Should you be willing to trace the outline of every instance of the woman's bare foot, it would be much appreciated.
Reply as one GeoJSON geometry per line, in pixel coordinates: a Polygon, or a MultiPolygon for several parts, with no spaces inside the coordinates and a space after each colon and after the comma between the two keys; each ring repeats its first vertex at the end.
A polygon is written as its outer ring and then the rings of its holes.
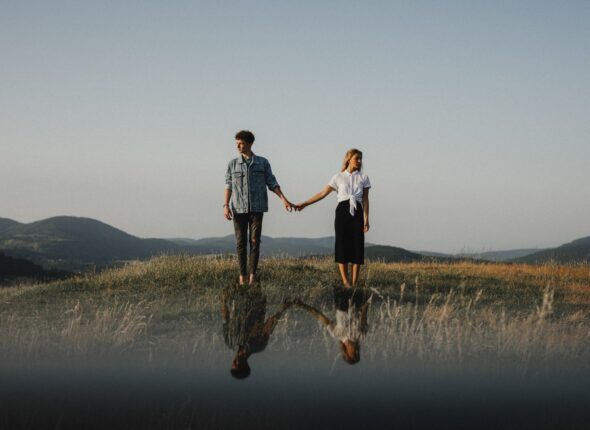
{"type": "Polygon", "coordinates": [[[351,283],[345,282],[343,283],[343,287],[349,289],[354,288],[349,284],[351,283]]]}

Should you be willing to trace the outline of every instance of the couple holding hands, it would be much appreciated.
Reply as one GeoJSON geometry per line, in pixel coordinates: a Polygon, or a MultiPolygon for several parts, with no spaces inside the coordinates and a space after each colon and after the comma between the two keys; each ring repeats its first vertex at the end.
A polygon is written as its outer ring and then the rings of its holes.
{"type": "Polygon", "coordinates": [[[346,152],[341,170],[333,176],[323,190],[301,203],[294,205],[284,196],[267,159],[254,154],[251,149],[255,139],[254,133],[243,129],[234,136],[239,156],[229,162],[225,179],[224,206],[224,215],[226,219],[233,220],[237,246],[237,252],[240,270],[239,285],[253,284],[257,281],[256,274],[259,258],[263,213],[268,211],[268,203],[267,188],[275,193],[283,202],[287,211],[301,211],[306,207],[321,200],[333,191],[337,193],[338,204],[335,217],[335,260],[338,265],[344,288],[355,288],[359,277],[360,267],[364,262],[364,233],[369,230],[369,190],[371,186],[368,176],[362,173],[362,152],[357,149],[351,149],[346,152]],[[348,264],[351,264],[351,277],[349,278],[348,264]],[[247,249],[247,243],[250,244],[249,259],[247,249]]]}

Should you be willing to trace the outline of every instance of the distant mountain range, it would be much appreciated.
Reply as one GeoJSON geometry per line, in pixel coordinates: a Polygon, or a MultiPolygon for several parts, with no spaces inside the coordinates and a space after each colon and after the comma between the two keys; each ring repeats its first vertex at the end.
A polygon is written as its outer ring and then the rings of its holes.
{"type": "MultiPolygon", "coordinates": [[[[311,238],[274,238],[267,236],[262,236],[261,241],[261,254],[268,256],[287,256],[320,255],[332,253],[334,248],[334,237],[311,238]]],[[[197,240],[182,238],[172,238],[167,240],[181,246],[197,249],[199,253],[215,254],[224,253],[234,253],[236,248],[235,238],[233,234],[222,237],[206,238],[197,240]]]]}
{"type": "MultiPolygon", "coordinates": [[[[115,265],[131,260],[144,259],[164,253],[211,254],[226,254],[235,252],[235,240],[233,235],[221,237],[199,239],[175,238],[169,239],[139,238],[102,222],[88,218],[65,216],[60,216],[26,224],[0,217],[0,251],[9,256],[28,260],[45,268],[79,271],[115,265]]],[[[424,251],[414,252],[391,246],[367,244],[365,254],[367,258],[388,261],[418,261],[426,259],[443,261],[455,258],[538,263],[553,259],[562,263],[579,261],[588,262],[590,254],[590,236],[549,250],[526,249],[467,254],[451,255],[424,251]]],[[[333,254],[334,237],[311,238],[274,238],[262,236],[262,254],[266,256],[287,256],[294,257],[333,254]]]]}
{"type": "Polygon", "coordinates": [[[554,261],[560,263],[566,263],[577,262],[590,263],[590,236],[588,236],[562,245],[556,248],[544,250],[514,259],[513,262],[526,263],[544,263],[550,261],[554,261]]]}
{"type": "MultiPolygon", "coordinates": [[[[0,217],[0,250],[8,256],[28,260],[45,268],[82,271],[116,265],[132,260],[145,259],[164,253],[211,254],[226,254],[235,253],[235,239],[233,235],[222,237],[199,239],[176,238],[168,239],[141,239],[94,219],[68,216],[59,216],[27,224],[0,217]]],[[[299,257],[313,255],[324,255],[333,253],[335,237],[311,238],[274,238],[262,236],[262,255],[267,256],[299,257]]],[[[423,259],[427,257],[398,248],[385,246],[379,246],[367,254],[367,258],[380,258],[386,261],[407,261],[423,259]]]]}
{"type": "Polygon", "coordinates": [[[415,251],[416,253],[428,256],[439,258],[469,259],[496,262],[510,262],[517,258],[538,252],[543,250],[536,248],[530,249],[518,249],[512,250],[490,251],[471,253],[465,253],[465,252],[454,254],[449,254],[427,251],[415,251]]]}
{"type": "Polygon", "coordinates": [[[543,250],[536,248],[530,249],[519,249],[511,250],[495,251],[491,251],[476,253],[463,253],[455,254],[455,258],[469,258],[500,262],[507,262],[515,260],[517,258],[538,252],[543,250]]]}
{"type": "Polygon", "coordinates": [[[69,270],[83,270],[93,267],[103,267],[127,260],[144,259],[165,252],[182,252],[184,247],[163,239],[141,239],[94,219],[65,216],[59,216],[27,224],[23,224],[12,220],[0,218],[0,250],[8,255],[29,260],[46,268],[57,268],[69,270]]]}

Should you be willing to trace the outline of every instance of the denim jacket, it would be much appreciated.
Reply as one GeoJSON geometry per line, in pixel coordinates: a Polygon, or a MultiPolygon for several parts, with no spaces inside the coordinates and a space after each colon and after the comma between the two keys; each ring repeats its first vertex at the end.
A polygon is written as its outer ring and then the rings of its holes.
{"type": "Polygon", "coordinates": [[[230,161],[227,170],[225,178],[225,188],[232,191],[230,207],[233,213],[264,212],[268,212],[268,197],[266,187],[271,190],[279,186],[272,172],[270,164],[267,159],[252,154],[252,164],[248,165],[241,156],[230,161]]]}

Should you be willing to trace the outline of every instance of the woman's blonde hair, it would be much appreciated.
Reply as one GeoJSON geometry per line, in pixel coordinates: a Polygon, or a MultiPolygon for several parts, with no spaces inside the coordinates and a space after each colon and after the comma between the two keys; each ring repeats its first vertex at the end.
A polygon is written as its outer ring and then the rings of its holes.
{"type": "Polygon", "coordinates": [[[347,151],[345,155],[341,170],[342,172],[346,170],[350,161],[350,159],[354,156],[358,154],[361,158],[362,157],[362,153],[359,149],[352,148],[347,151]]]}
{"type": "Polygon", "coordinates": [[[350,345],[350,349],[348,349],[343,341],[340,341],[340,344],[342,352],[342,357],[345,362],[352,365],[358,363],[360,360],[360,346],[358,342],[348,341],[349,345],[350,345]]]}

